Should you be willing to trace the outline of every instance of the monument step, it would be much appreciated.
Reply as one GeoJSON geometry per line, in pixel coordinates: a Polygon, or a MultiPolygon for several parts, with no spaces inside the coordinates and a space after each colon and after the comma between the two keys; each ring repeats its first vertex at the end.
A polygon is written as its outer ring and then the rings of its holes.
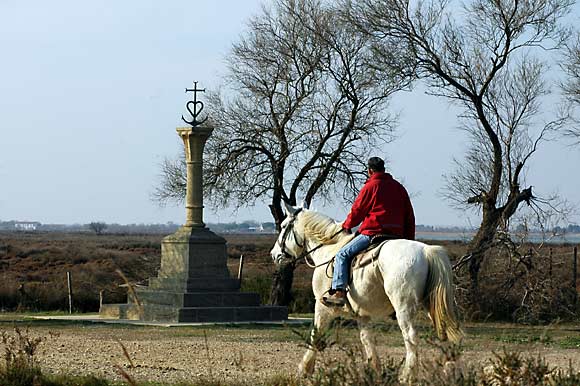
{"type": "Polygon", "coordinates": [[[287,320],[288,316],[287,307],[269,306],[254,306],[252,307],[223,307],[219,308],[213,307],[201,307],[181,308],[179,316],[179,322],[211,322],[244,321],[278,321],[287,320]]]}
{"type": "Polygon", "coordinates": [[[240,289],[240,283],[239,279],[218,277],[200,277],[184,279],[164,278],[149,278],[149,288],[153,290],[158,290],[172,292],[210,292],[235,291],[240,289]]]}
{"type": "Polygon", "coordinates": [[[105,304],[101,306],[100,312],[101,318],[110,319],[122,319],[148,321],[154,322],[155,321],[179,323],[214,322],[239,322],[262,321],[280,321],[287,320],[287,307],[271,306],[229,307],[175,307],[145,304],[140,307],[135,304],[105,304]]]}
{"type": "MultiPolygon", "coordinates": [[[[149,304],[164,305],[178,307],[225,307],[248,306],[260,306],[260,296],[256,293],[228,292],[205,292],[183,293],[164,291],[157,291],[146,288],[136,288],[135,292],[141,304],[149,304]]],[[[130,296],[129,298],[130,303],[137,303],[130,296]]]]}

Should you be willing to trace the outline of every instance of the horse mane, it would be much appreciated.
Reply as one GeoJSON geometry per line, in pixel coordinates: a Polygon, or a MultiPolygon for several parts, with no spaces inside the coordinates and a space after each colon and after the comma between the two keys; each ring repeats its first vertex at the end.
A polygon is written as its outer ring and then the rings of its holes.
{"type": "Polygon", "coordinates": [[[343,235],[339,233],[342,228],[342,224],[337,222],[333,219],[323,214],[309,210],[304,210],[301,214],[301,221],[296,225],[300,225],[303,228],[304,234],[316,239],[319,242],[323,244],[335,244],[343,238],[343,235]]]}

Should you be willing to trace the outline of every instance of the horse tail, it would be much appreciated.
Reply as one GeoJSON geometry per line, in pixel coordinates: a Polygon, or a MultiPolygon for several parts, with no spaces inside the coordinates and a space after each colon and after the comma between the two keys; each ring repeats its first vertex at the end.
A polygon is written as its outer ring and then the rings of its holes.
{"type": "Polygon", "coordinates": [[[426,257],[429,269],[425,290],[425,298],[431,319],[437,334],[439,338],[444,340],[448,339],[454,343],[458,343],[464,334],[459,325],[455,311],[454,296],[454,289],[452,281],[452,272],[451,265],[446,250],[438,246],[426,246],[426,257]]]}

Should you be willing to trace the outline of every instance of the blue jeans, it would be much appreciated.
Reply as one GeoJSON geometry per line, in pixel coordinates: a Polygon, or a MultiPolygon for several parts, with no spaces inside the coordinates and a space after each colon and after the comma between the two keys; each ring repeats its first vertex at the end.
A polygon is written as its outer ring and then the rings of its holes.
{"type": "Polygon", "coordinates": [[[351,261],[354,256],[368,247],[371,242],[372,236],[369,236],[360,234],[356,236],[348,243],[340,249],[335,258],[332,282],[332,289],[340,289],[344,290],[348,284],[349,280],[349,274],[351,261]]]}

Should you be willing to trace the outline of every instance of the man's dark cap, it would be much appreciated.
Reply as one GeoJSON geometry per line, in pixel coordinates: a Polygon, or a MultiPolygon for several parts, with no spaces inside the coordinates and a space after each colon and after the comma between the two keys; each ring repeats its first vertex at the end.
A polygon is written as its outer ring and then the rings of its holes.
{"type": "Polygon", "coordinates": [[[384,162],[381,158],[377,157],[371,157],[368,161],[367,165],[369,169],[382,172],[385,170],[384,162]]]}

